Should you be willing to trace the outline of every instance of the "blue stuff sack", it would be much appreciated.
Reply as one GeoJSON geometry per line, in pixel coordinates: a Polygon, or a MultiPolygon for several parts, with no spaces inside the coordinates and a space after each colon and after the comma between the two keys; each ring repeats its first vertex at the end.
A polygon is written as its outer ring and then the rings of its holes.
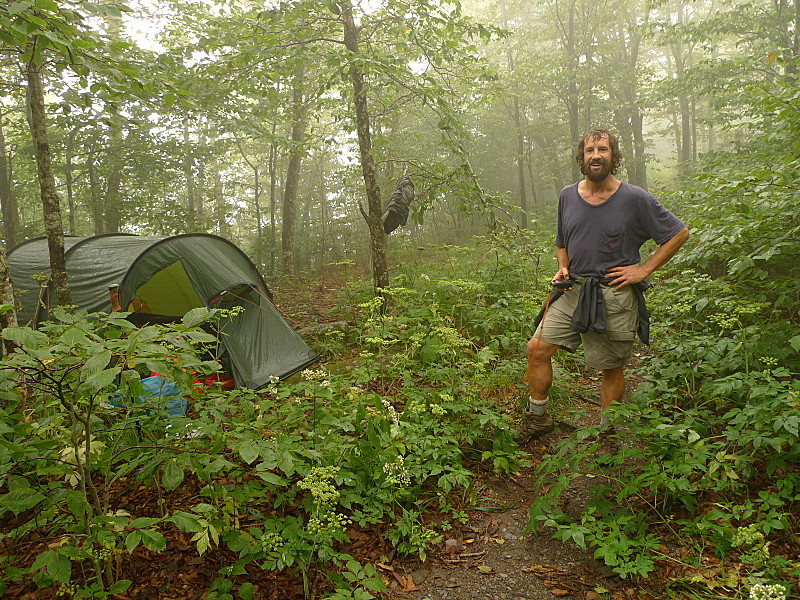
{"type": "MultiPolygon", "coordinates": [[[[141,383],[145,390],[145,394],[136,397],[135,401],[139,404],[146,404],[152,406],[162,405],[165,412],[171,416],[185,416],[188,408],[188,401],[180,395],[180,390],[176,383],[159,375],[154,375],[142,379],[141,383]]],[[[113,406],[122,407],[124,404],[121,397],[117,396],[109,399],[109,403],[113,406]]]]}

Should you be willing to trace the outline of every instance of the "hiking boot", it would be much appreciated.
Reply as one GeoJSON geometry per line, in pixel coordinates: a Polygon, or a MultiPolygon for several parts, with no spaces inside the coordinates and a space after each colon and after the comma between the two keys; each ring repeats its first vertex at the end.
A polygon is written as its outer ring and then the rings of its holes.
{"type": "Polygon", "coordinates": [[[525,412],[523,416],[517,435],[513,436],[513,440],[519,445],[524,444],[534,438],[542,436],[554,430],[554,424],[550,416],[546,413],[540,416],[525,412]]]}

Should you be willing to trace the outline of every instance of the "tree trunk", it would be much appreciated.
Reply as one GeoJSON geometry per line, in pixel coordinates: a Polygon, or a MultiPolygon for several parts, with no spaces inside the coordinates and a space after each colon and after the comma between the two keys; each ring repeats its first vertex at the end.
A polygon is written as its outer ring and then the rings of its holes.
{"type": "MultiPolygon", "coordinates": [[[[519,95],[516,82],[514,82],[513,101],[513,116],[517,145],[517,154],[516,158],[520,208],[520,225],[523,229],[528,227],[528,210],[526,190],[525,171],[525,139],[523,125],[522,113],[520,106],[519,95]]],[[[510,48],[507,54],[507,61],[509,69],[509,73],[513,75],[515,68],[514,56],[510,48]]],[[[504,28],[507,28],[506,9],[505,2],[501,3],[502,24],[504,28]]]]}
{"type": "Polygon", "coordinates": [[[68,219],[70,235],[75,235],[75,207],[73,193],[73,160],[74,139],[77,128],[70,129],[66,146],[65,165],[65,182],[67,194],[68,219]]]}
{"type": "Polygon", "coordinates": [[[227,209],[224,197],[222,178],[218,169],[215,169],[213,177],[214,179],[214,202],[216,217],[218,234],[223,237],[227,237],[228,229],[226,218],[227,209]]]}
{"type": "Polygon", "coordinates": [[[95,235],[99,235],[105,233],[105,227],[101,203],[101,195],[100,184],[95,163],[95,155],[94,150],[90,148],[87,155],[87,170],[89,179],[90,191],[92,220],[95,235]]]}
{"type": "Polygon", "coordinates": [[[269,251],[269,271],[270,275],[274,275],[276,267],[275,262],[275,255],[277,250],[276,235],[277,224],[276,223],[277,199],[277,143],[275,140],[276,120],[273,124],[272,133],[273,142],[270,144],[269,157],[270,195],[270,228],[269,251]]]}
{"type": "Polygon", "coordinates": [[[43,207],[44,224],[47,235],[52,279],[55,285],[57,300],[60,305],[72,305],[71,295],[66,272],[62,215],[52,167],[51,153],[47,131],[43,85],[41,75],[41,67],[35,64],[32,59],[26,64],[27,90],[29,109],[28,114],[37,166],[37,170],[43,207]]]}
{"type": "MultiPolygon", "coordinates": [[[[10,305],[13,307],[15,303],[9,269],[8,269],[5,249],[0,248],[0,305],[10,305]]],[[[0,313],[0,330],[10,327],[16,327],[18,324],[15,310],[13,308],[6,312],[0,313]]],[[[3,354],[7,354],[13,350],[13,344],[3,339],[2,348],[3,354]]]]}
{"type": "Polygon", "coordinates": [[[2,123],[0,120],[0,207],[2,208],[3,230],[4,239],[7,248],[13,248],[16,244],[16,234],[19,224],[19,219],[18,208],[12,185],[11,159],[6,147],[2,123]]]}
{"type": "Polygon", "coordinates": [[[193,231],[197,222],[197,211],[195,193],[195,182],[193,166],[193,154],[190,137],[189,124],[189,117],[187,113],[184,117],[183,125],[184,129],[183,133],[184,151],[185,154],[183,167],[186,184],[187,231],[193,231]]]}
{"type": "Polygon", "coordinates": [[[296,74],[293,87],[291,147],[282,202],[282,273],[296,273],[297,269],[295,251],[296,203],[299,186],[302,162],[302,149],[307,125],[306,116],[307,110],[305,106],[303,88],[303,75],[302,71],[296,74]]]}
{"type": "Polygon", "coordinates": [[[359,52],[359,31],[354,22],[351,2],[349,0],[340,2],[343,20],[345,45],[350,54],[351,63],[350,72],[354,94],[355,116],[362,170],[368,204],[368,213],[361,207],[361,212],[369,228],[374,288],[377,295],[383,297],[382,291],[389,286],[386,236],[383,230],[382,218],[383,214],[380,190],[376,175],[376,168],[371,143],[370,124],[363,70],[358,64],[359,52]]]}
{"type": "MultiPolygon", "coordinates": [[[[105,209],[104,214],[104,228],[106,233],[115,233],[120,231],[121,226],[120,203],[121,193],[122,169],[117,158],[112,158],[112,169],[107,181],[106,193],[103,204],[105,209]]],[[[121,137],[115,139],[116,143],[120,143],[121,137]]]]}

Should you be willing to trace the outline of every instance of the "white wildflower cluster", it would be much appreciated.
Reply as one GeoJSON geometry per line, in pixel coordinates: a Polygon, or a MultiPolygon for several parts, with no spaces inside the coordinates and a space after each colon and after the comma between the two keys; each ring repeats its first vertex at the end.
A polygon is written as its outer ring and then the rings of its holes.
{"type": "Polygon", "coordinates": [[[263,552],[267,553],[279,551],[283,548],[285,541],[281,534],[274,532],[265,532],[260,537],[259,541],[263,552]]]}
{"type": "Polygon", "coordinates": [[[306,380],[317,380],[321,381],[326,379],[327,375],[325,371],[321,369],[307,369],[301,372],[301,376],[306,380]]]}
{"type": "Polygon", "coordinates": [[[383,399],[382,403],[387,412],[388,417],[391,422],[395,425],[399,425],[399,417],[398,413],[394,407],[387,399],[383,399]]]}
{"type": "Polygon", "coordinates": [[[433,404],[433,403],[428,406],[431,412],[431,413],[437,416],[442,416],[446,414],[446,409],[439,404],[433,404]]]}
{"type": "Polygon", "coordinates": [[[757,524],[754,523],[745,527],[740,527],[736,529],[732,541],[732,546],[745,551],[763,546],[765,542],[764,534],[759,530],[757,524]]]}
{"type": "Polygon", "coordinates": [[[341,514],[333,512],[325,513],[322,518],[311,517],[306,526],[306,530],[313,535],[328,534],[333,534],[344,529],[348,525],[352,522],[349,518],[341,514]]]}
{"type": "Polygon", "coordinates": [[[779,362],[777,358],[770,356],[761,356],[759,360],[766,366],[769,367],[775,367],[779,364],[777,363],[779,362]]]}
{"type": "Polygon", "coordinates": [[[309,491],[318,504],[332,504],[340,494],[331,481],[339,472],[339,468],[334,466],[327,466],[325,467],[313,467],[309,474],[297,483],[298,487],[309,491]]]}
{"type": "Polygon", "coordinates": [[[405,406],[404,414],[414,415],[424,413],[427,408],[427,404],[424,400],[418,399],[412,399],[407,402],[405,406]]]}
{"type": "Polygon", "coordinates": [[[738,549],[751,560],[759,562],[770,558],[769,543],[762,532],[758,530],[757,524],[748,525],[750,526],[737,528],[732,540],[732,546],[738,549]]]}
{"type": "Polygon", "coordinates": [[[757,583],[751,587],[749,595],[749,600],[785,600],[787,597],[787,591],[785,586],[781,584],[767,584],[757,583]]]}
{"type": "Polygon", "coordinates": [[[280,381],[279,377],[275,376],[269,376],[269,383],[265,390],[268,394],[276,398],[278,394],[278,385],[280,381]]]}
{"type": "Polygon", "coordinates": [[[399,455],[394,463],[384,463],[383,470],[387,475],[387,481],[393,484],[402,486],[410,484],[410,473],[405,464],[403,455],[399,455]]]}
{"type": "Polygon", "coordinates": [[[439,326],[434,329],[434,334],[438,336],[444,346],[451,350],[456,350],[470,345],[471,341],[462,336],[455,328],[447,326],[439,326]]]}
{"type": "Polygon", "coordinates": [[[306,530],[313,535],[326,534],[333,534],[345,528],[351,521],[347,516],[337,513],[333,510],[335,502],[340,495],[332,481],[339,472],[339,468],[335,466],[328,466],[324,467],[314,467],[307,476],[298,482],[297,486],[302,489],[309,490],[316,503],[316,515],[309,518],[306,530]]]}

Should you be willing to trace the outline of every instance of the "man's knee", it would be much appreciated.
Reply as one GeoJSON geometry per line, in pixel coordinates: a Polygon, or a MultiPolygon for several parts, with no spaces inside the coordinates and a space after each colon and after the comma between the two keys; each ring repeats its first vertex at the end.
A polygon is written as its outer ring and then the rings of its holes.
{"type": "Polygon", "coordinates": [[[527,353],[529,360],[535,361],[542,360],[549,360],[558,349],[558,346],[545,342],[538,338],[534,337],[527,342],[527,353]]]}

